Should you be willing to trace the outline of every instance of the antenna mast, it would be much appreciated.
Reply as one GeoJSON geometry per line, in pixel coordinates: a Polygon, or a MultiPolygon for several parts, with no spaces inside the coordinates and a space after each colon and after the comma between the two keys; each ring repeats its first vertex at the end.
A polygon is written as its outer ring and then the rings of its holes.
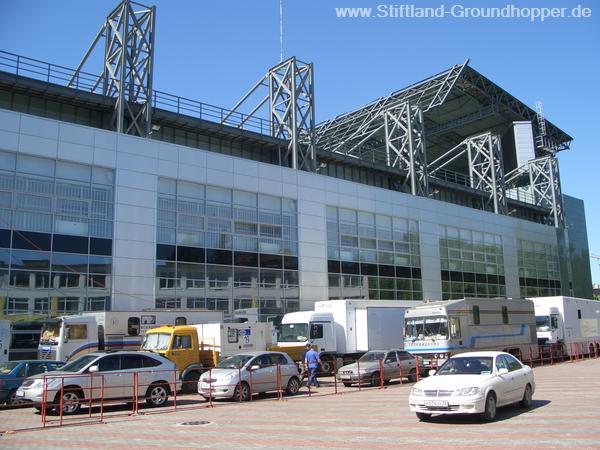
{"type": "Polygon", "coordinates": [[[280,62],[282,62],[284,53],[283,46],[283,0],[280,0],[280,6],[279,10],[280,14],[280,62]]]}

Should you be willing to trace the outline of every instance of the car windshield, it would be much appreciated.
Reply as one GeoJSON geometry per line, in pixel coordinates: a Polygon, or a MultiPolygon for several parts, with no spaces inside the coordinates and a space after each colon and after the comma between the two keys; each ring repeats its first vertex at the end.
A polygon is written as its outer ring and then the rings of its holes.
{"type": "Polygon", "coordinates": [[[0,364],[0,374],[7,374],[11,372],[20,363],[17,361],[13,362],[7,362],[0,364]]]}
{"type": "Polygon", "coordinates": [[[448,339],[448,319],[444,316],[439,317],[419,317],[406,319],[405,332],[405,339],[409,341],[432,339],[448,339]]]}
{"type": "Polygon", "coordinates": [[[60,368],[61,371],[74,372],[79,372],[91,362],[98,358],[98,355],[85,355],[65,365],[60,368]]]}
{"type": "Polygon", "coordinates": [[[438,370],[435,375],[487,375],[492,373],[492,357],[460,357],[456,358],[452,358],[446,361],[438,370]]]}
{"type": "Polygon", "coordinates": [[[144,350],[167,350],[171,339],[171,335],[166,333],[150,333],[145,335],[141,348],[144,350]]]}
{"type": "Polygon", "coordinates": [[[385,352],[371,351],[369,351],[359,358],[359,361],[364,362],[373,362],[386,359],[385,358],[385,352]]]}
{"type": "Polygon", "coordinates": [[[536,327],[537,331],[550,331],[550,317],[548,316],[536,316],[536,327]]]}
{"type": "Polygon", "coordinates": [[[279,342],[306,342],[308,334],[308,323],[290,323],[288,324],[281,324],[279,332],[279,342]]]}
{"type": "Polygon", "coordinates": [[[227,358],[217,364],[216,368],[236,368],[243,367],[248,361],[254,357],[254,355],[245,355],[241,354],[239,355],[235,355],[227,358]]]}
{"type": "Polygon", "coordinates": [[[42,330],[40,336],[40,343],[47,345],[54,345],[58,344],[61,325],[63,321],[58,320],[54,322],[48,322],[43,325],[42,330]]]}

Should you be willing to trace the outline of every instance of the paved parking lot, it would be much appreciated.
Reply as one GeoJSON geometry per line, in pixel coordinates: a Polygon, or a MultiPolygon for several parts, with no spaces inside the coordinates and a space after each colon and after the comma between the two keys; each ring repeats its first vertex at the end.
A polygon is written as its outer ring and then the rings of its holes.
{"type": "MultiPolygon", "coordinates": [[[[309,398],[304,387],[300,395],[279,401],[274,395],[263,396],[243,404],[225,401],[215,402],[215,408],[207,408],[206,403],[195,396],[180,397],[177,412],[166,408],[161,411],[140,408],[140,415],[130,416],[123,406],[108,406],[105,422],[87,425],[33,429],[41,425],[40,416],[28,408],[10,411],[0,411],[0,430],[32,428],[28,431],[4,432],[0,438],[0,448],[72,448],[83,449],[135,447],[140,448],[341,448],[484,448],[600,448],[600,359],[535,368],[537,388],[532,409],[526,411],[516,408],[500,409],[495,423],[483,424],[470,417],[438,417],[427,423],[418,422],[408,408],[407,398],[411,385],[392,383],[383,390],[375,388],[363,389],[338,387],[340,394],[335,395],[332,380],[326,382],[309,398]],[[210,423],[188,426],[181,423],[203,420],[210,423]]],[[[85,414],[78,417],[79,422],[85,418],[85,414]]]]}

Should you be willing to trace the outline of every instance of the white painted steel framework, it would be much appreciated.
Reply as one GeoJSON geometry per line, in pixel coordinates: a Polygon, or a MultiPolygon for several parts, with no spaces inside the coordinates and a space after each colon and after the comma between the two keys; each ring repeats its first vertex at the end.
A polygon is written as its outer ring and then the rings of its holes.
{"type": "Polygon", "coordinates": [[[507,210],[506,205],[505,183],[500,137],[488,132],[467,138],[429,164],[429,175],[435,177],[437,172],[443,169],[453,162],[466,157],[468,167],[470,187],[485,193],[483,209],[493,211],[498,214],[506,214],[507,210]]]}
{"type": "Polygon", "coordinates": [[[532,160],[528,162],[529,176],[530,183],[534,196],[535,204],[549,210],[549,222],[554,224],[557,227],[564,227],[564,215],[558,163],[557,159],[552,155],[544,157],[532,160]]]}
{"type": "Polygon", "coordinates": [[[293,56],[270,69],[234,107],[221,120],[222,124],[243,128],[246,122],[264,108],[268,108],[271,136],[288,141],[284,158],[292,168],[310,171],[314,171],[316,167],[315,119],[314,98],[314,76],[312,63],[303,63],[293,56]],[[247,114],[239,115],[241,108],[249,103],[255,95],[260,95],[258,102],[247,114]],[[267,90],[262,96],[259,92],[267,90]]]}
{"type": "Polygon", "coordinates": [[[99,47],[104,49],[103,73],[98,77],[91,90],[116,99],[112,120],[115,131],[140,136],[146,136],[151,132],[152,104],[152,80],[155,26],[155,7],[149,7],[127,0],[123,0],[108,16],[69,82],[69,86],[76,86],[78,77],[93,51],[99,47]]]}

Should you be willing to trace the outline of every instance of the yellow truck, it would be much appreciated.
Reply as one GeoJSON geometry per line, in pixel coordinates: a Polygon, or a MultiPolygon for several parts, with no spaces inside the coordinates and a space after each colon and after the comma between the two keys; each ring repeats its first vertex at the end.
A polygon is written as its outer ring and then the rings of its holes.
{"type": "Polygon", "coordinates": [[[200,374],[217,364],[220,359],[245,351],[256,351],[265,350],[271,345],[272,335],[272,323],[251,322],[253,323],[217,323],[175,326],[162,326],[147,330],[140,350],[152,351],[158,353],[174,362],[180,372],[183,392],[189,393],[197,391],[197,384],[200,374]]]}

